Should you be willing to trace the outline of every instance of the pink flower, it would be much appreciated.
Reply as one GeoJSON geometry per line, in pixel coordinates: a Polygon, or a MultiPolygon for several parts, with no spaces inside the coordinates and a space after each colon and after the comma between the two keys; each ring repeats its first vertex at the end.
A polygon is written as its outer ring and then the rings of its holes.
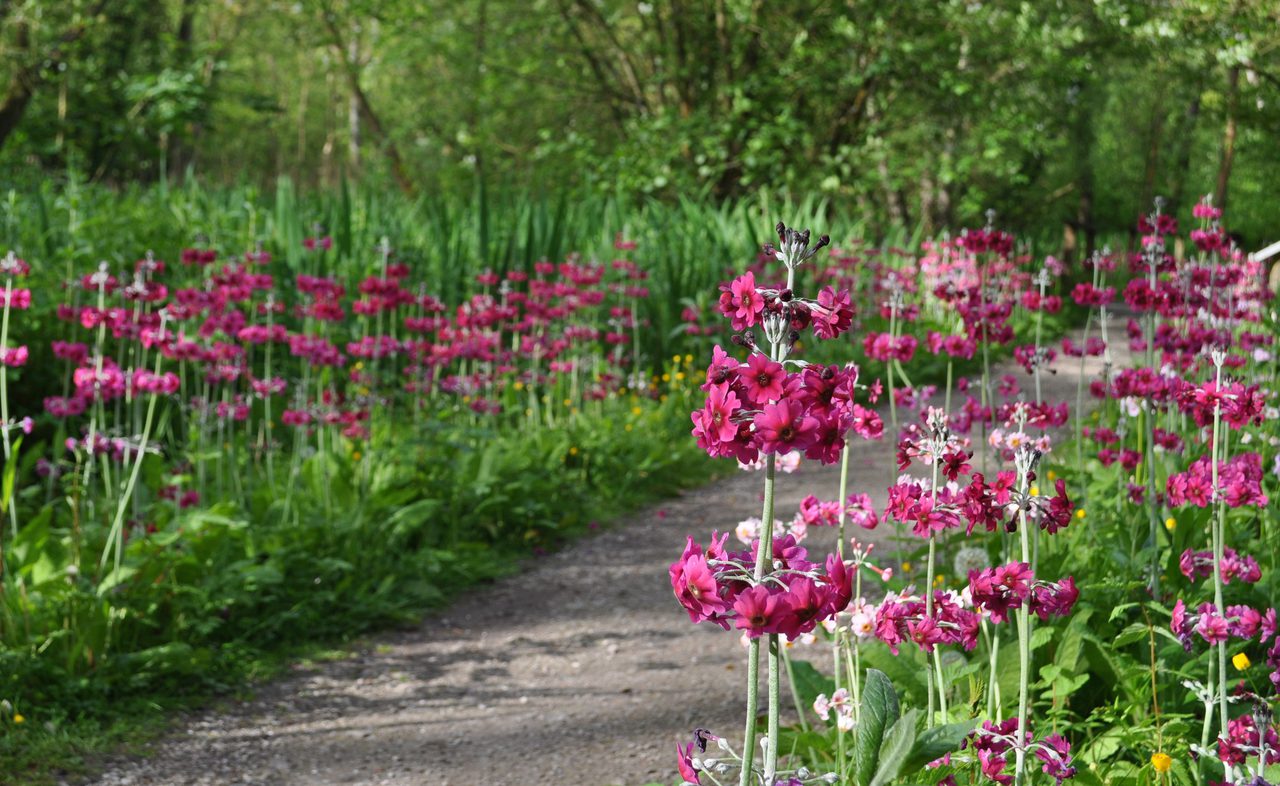
{"type": "Polygon", "coordinates": [[[1045,738],[1035,749],[1035,755],[1044,762],[1042,771],[1054,777],[1056,784],[1060,786],[1064,780],[1073,777],[1076,772],[1076,768],[1071,766],[1070,743],[1060,735],[1054,734],[1045,738]]]}
{"type": "Polygon", "coordinates": [[[907,626],[909,638],[917,644],[923,651],[928,653],[933,651],[936,644],[942,642],[944,638],[943,634],[934,620],[928,617],[924,617],[918,621],[908,622],[907,626]]]}
{"type": "Polygon", "coordinates": [[[831,339],[848,330],[852,327],[853,311],[850,295],[847,290],[836,291],[831,287],[823,287],[812,310],[814,334],[821,339],[831,339]]]}
{"type": "Polygon", "coordinates": [[[1022,606],[1029,594],[1034,575],[1028,564],[1019,562],[973,572],[969,576],[970,593],[975,606],[989,613],[993,622],[1003,622],[1007,620],[1009,612],[1022,606]]]}
{"type": "Polygon", "coordinates": [[[748,360],[746,366],[738,370],[738,376],[744,387],[747,401],[757,406],[780,399],[783,395],[787,375],[781,364],[775,362],[763,354],[755,353],[748,360]]]}
{"type": "Polygon", "coordinates": [[[1218,644],[1226,641],[1229,633],[1228,621],[1221,615],[1213,604],[1205,603],[1198,608],[1199,619],[1195,626],[1195,630],[1208,644],[1218,644]]]}
{"type": "Polygon", "coordinates": [[[757,289],[754,274],[748,272],[731,282],[729,286],[721,286],[722,292],[719,303],[720,312],[730,318],[732,327],[736,332],[757,324],[765,306],[764,299],[757,289]]]}
{"type": "Polygon", "coordinates": [[[817,419],[806,414],[798,402],[785,399],[773,404],[766,404],[763,410],[754,416],[753,421],[761,452],[767,454],[784,453],[796,450],[803,451],[813,444],[818,436],[819,423],[817,419]]]}
{"type": "Polygon", "coordinates": [[[718,587],[715,579],[708,567],[705,557],[700,554],[695,554],[687,557],[679,569],[678,580],[673,578],[673,587],[679,600],[685,607],[693,622],[711,619],[724,610],[724,604],[718,595],[718,587]]]}
{"type": "Polygon", "coordinates": [[[1031,612],[1035,614],[1043,621],[1047,621],[1052,616],[1067,616],[1080,596],[1072,577],[1068,577],[1055,584],[1037,582],[1032,590],[1028,607],[1031,612]]]}
{"type": "Polygon", "coordinates": [[[848,496],[845,512],[851,522],[865,529],[874,529],[878,524],[878,517],[870,496],[864,493],[856,493],[848,496]]]}
{"type": "Polygon", "coordinates": [[[685,782],[696,784],[701,784],[698,772],[693,766],[692,761],[692,755],[694,744],[692,742],[682,746],[676,742],[677,765],[680,776],[685,782]]]}
{"type": "Polygon", "coordinates": [[[776,632],[780,618],[788,609],[779,607],[779,596],[770,592],[768,588],[758,585],[742,591],[738,596],[733,607],[737,614],[736,627],[746,631],[749,637],[754,638],[769,632],[776,632]]]}
{"type": "Polygon", "coordinates": [[[735,393],[730,390],[727,384],[718,384],[711,388],[705,405],[702,411],[694,414],[695,430],[695,435],[699,435],[699,427],[702,433],[699,442],[701,445],[704,437],[707,441],[732,442],[738,432],[738,426],[731,420],[741,403],[735,393]]]}
{"type": "Polygon", "coordinates": [[[25,366],[28,360],[28,348],[24,345],[13,348],[0,350],[0,364],[10,367],[20,367],[25,366]]]}
{"type": "Polygon", "coordinates": [[[0,290],[0,305],[6,305],[14,309],[21,310],[25,310],[29,308],[31,303],[31,294],[30,289],[14,289],[10,291],[0,290]]]}

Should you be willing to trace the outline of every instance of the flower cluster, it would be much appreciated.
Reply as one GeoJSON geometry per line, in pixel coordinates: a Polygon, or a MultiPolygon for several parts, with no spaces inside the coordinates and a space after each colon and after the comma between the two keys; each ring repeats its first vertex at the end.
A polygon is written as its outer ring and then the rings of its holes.
{"type": "Polygon", "coordinates": [[[1203,456],[1191,464],[1186,471],[1169,475],[1167,482],[1167,496],[1169,504],[1174,507],[1190,506],[1205,507],[1220,499],[1229,507],[1254,506],[1265,507],[1269,501],[1262,489],[1262,464],[1260,455],[1256,453],[1244,453],[1230,459],[1218,467],[1218,486],[1216,495],[1212,483],[1212,468],[1211,457],[1203,456]]]}
{"type": "MultiPolygon", "coordinates": [[[[1224,547],[1223,558],[1221,562],[1221,576],[1224,584],[1229,584],[1236,579],[1246,583],[1257,583],[1262,576],[1260,567],[1255,559],[1248,555],[1239,555],[1232,547],[1224,547]]],[[[1212,575],[1214,566],[1213,553],[1209,551],[1195,551],[1187,548],[1179,558],[1179,569],[1189,579],[1196,580],[1206,578],[1212,575]]]]}
{"type": "Polygon", "coordinates": [[[1042,771],[1054,778],[1057,785],[1074,776],[1077,770],[1072,764],[1070,743],[1061,735],[1052,734],[1039,741],[1034,741],[1029,731],[1023,740],[1018,740],[1019,719],[1015,717],[1000,722],[986,721],[965,740],[964,749],[973,751],[982,775],[994,782],[1007,786],[1015,781],[1013,774],[1008,772],[1009,754],[1018,749],[1029,751],[1042,762],[1042,771]]]}
{"type": "Polygon", "coordinates": [[[1026,605],[1029,610],[1044,622],[1052,616],[1067,616],[1080,595],[1071,576],[1056,582],[1036,581],[1029,564],[1018,562],[970,572],[968,590],[975,607],[986,614],[996,623],[1007,621],[1010,612],[1026,605]]]}
{"type": "Polygon", "coordinates": [[[729,552],[725,550],[726,535],[713,535],[709,547],[704,550],[689,537],[684,553],[670,568],[669,575],[675,596],[688,613],[692,622],[710,621],[728,630],[731,623],[752,638],[765,634],[776,633],[796,638],[813,630],[817,624],[844,610],[852,598],[852,574],[845,562],[833,554],[826,559],[825,570],[807,559],[807,551],[798,545],[792,535],[777,537],[773,543],[774,570],[758,582],[754,579],[752,569],[761,543],[757,539],[749,552],[729,552]]]}

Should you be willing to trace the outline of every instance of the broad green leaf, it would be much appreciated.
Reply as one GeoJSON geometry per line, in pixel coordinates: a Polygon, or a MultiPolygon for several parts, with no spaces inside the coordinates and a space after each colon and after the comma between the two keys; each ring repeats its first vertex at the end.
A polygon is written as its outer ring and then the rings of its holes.
{"type": "Polygon", "coordinates": [[[920,715],[920,710],[913,708],[896,721],[886,734],[879,755],[879,759],[875,774],[871,780],[870,786],[885,786],[898,776],[916,741],[916,730],[920,715]]]}
{"type": "Polygon", "coordinates": [[[1136,622],[1131,624],[1118,634],[1112,643],[1112,648],[1118,648],[1123,647],[1138,641],[1146,639],[1149,634],[1149,627],[1144,623],[1140,623],[1136,622]]]}
{"type": "Polygon", "coordinates": [[[887,729],[898,720],[900,713],[898,698],[888,677],[881,670],[867,669],[861,696],[860,720],[855,733],[855,761],[858,786],[869,786],[878,765],[881,746],[887,729]]]}
{"type": "Polygon", "coordinates": [[[965,738],[977,725],[978,721],[974,719],[968,721],[946,724],[924,730],[919,734],[913,747],[903,766],[905,773],[912,773],[922,768],[929,763],[959,748],[965,738]]]}

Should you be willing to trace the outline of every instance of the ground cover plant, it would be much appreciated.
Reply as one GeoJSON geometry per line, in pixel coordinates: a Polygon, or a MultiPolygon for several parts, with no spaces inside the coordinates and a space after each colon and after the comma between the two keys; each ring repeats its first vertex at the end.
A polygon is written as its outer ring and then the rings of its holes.
{"type": "Polygon", "coordinates": [[[735,528],[744,551],[729,545],[731,524],[705,542],[692,536],[669,572],[674,595],[694,623],[709,622],[739,633],[747,643],[746,727],[742,738],[698,728],[675,752],[684,783],[1040,783],[1274,783],[1278,748],[1272,710],[1280,684],[1274,586],[1274,491],[1280,471],[1274,395],[1276,318],[1261,266],[1229,242],[1220,212],[1207,198],[1196,207],[1185,258],[1169,253],[1178,222],[1157,207],[1137,223],[1143,242],[1130,253],[1095,253],[1074,282],[1058,260],[1017,258],[1011,236],[994,227],[962,233],[939,268],[934,246],[915,271],[884,273],[879,302],[891,325],[887,335],[866,335],[885,376],[871,381],[864,365],[813,363],[795,351],[807,335],[829,342],[850,326],[847,292],[838,286],[809,295],[802,278],[827,240],[778,224],[767,273],[746,273],[721,289],[720,310],[735,332],[730,352],[716,346],[704,379],[705,404],[692,412],[695,440],[711,457],[729,457],[764,474],[763,514],[735,528]],[[805,461],[838,463],[849,439],[894,439],[898,471],[879,510],[864,491],[885,479],[842,476],[838,500],[805,499],[792,521],[775,519],[776,472],[805,461]],[[945,391],[894,385],[918,346],[948,358],[982,357],[980,373],[945,391]],[[1068,402],[1047,400],[1040,377],[1057,354],[1102,358],[1101,373],[1068,402]],[[1082,340],[1047,341],[1041,317],[1069,300],[1090,311],[1082,340]],[[814,525],[837,528],[836,552],[814,561],[800,542],[814,525]],[[1009,343],[1026,376],[993,378],[986,349],[1009,343]],[[888,427],[857,400],[886,392],[897,405],[888,427]],[[956,316],[941,334],[912,323],[941,304],[956,316]],[[864,544],[877,527],[896,529],[890,552],[864,544]],[[758,662],[767,658],[767,692],[761,697],[758,662]],[[784,729],[780,716],[794,707],[797,723],[784,729]]]}

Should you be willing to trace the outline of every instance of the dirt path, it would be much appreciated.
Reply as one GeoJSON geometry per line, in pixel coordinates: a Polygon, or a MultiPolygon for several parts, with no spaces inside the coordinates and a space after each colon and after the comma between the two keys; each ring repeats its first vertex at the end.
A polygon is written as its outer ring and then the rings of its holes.
{"type": "MultiPolygon", "coordinates": [[[[740,473],[629,516],[611,529],[530,564],[525,572],[473,591],[413,631],[381,635],[370,649],[349,660],[294,669],[291,675],[262,687],[254,700],[181,719],[148,758],[123,760],[107,766],[97,786],[176,786],[254,784],[278,786],[348,784],[528,786],[674,783],[673,741],[702,726],[732,737],[740,734],[744,656],[738,638],[709,625],[693,626],[672,597],[666,567],[681,552],[686,532],[704,541],[711,529],[732,529],[739,520],[760,514],[760,475],[740,473]]],[[[805,494],[833,500],[839,486],[837,469],[807,466],[778,480],[777,518],[791,518],[805,494]]],[[[866,491],[882,506],[895,455],[892,445],[855,442],[849,491],[866,491]]],[[[1067,358],[1045,382],[1045,397],[1074,403],[1079,361],[1067,358]]],[[[823,554],[832,545],[831,532],[810,533],[810,551],[823,554]]],[[[1085,373],[1096,376],[1101,364],[1091,359],[1085,373]]]]}

